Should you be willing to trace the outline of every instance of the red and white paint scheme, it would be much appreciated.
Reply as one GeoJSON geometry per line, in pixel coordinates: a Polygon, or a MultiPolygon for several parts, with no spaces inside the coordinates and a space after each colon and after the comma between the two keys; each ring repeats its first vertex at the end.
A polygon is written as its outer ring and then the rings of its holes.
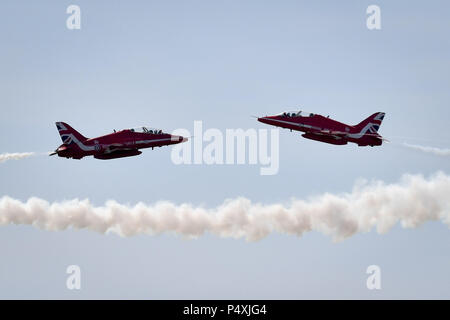
{"type": "Polygon", "coordinates": [[[176,144],[189,140],[185,137],[168,134],[156,129],[144,127],[123,130],[119,131],[95,138],[86,138],[66,123],[62,122],[56,122],[56,126],[63,142],[51,155],[56,155],[67,158],[80,159],[86,156],[94,156],[94,158],[103,160],[134,156],[138,155],[142,153],[139,149],[159,147],[167,145],[176,144]]]}
{"type": "Polygon", "coordinates": [[[340,145],[344,145],[351,141],[359,146],[380,146],[385,139],[377,133],[386,113],[380,112],[375,113],[363,121],[356,125],[348,125],[318,114],[302,111],[296,111],[294,112],[285,112],[273,116],[259,117],[257,120],[263,123],[292,130],[300,131],[304,132],[303,137],[309,139],[315,140],[331,144],[340,145]]]}

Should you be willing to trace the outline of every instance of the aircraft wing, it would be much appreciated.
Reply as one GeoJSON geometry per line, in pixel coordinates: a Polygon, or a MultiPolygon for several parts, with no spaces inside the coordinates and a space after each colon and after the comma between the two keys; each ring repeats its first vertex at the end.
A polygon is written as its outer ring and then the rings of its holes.
{"type": "Polygon", "coordinates": [[[133,148],[124,144],[116,143],[115,143],[108,146],[103,153],[103,154],[107,154],[112,153],[118,151],[125,151],[130,150],[134,150],[137,148],[133,148]]]}
{"type": "MultiPolygon", "coordinates": [[[[311,131],[311,133],[316,135],[329,137],[333,138],[337,140],[343,139],[348,137],[350,133],[346,132],[329,130],[321,129],[323,130],[319,130],[311,131]]],[[[380,134],[374,133],[376,134],[368,133],[367,132],[363,134],[366,136],[372,136],[383,139],[384,140],[388,140],[383,138],[379,135],[380,134]]]]}
{"type": "Polygon", "coordinates": [[[345,138],[349,135],[348,134],[347,132],[336,131],[330,130],[321,129],[323,130],[316,130],[309,132],[312,134],[316,134],[314,135],[329,137],[338,140],[345,138]]]}

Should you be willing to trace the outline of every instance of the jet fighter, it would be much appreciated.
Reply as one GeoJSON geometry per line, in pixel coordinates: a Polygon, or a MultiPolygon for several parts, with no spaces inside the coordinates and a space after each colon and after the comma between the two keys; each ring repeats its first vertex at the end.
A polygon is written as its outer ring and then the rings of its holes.
{"type": "Polygon", "coordinates": [[[284,112],[273,116],[259,117],[257,120],[263,123],[275,126],[303,132],[302,137],[335,145],[344,145],[351,141],[359,146],[380,146],[385,139],[377,133],[386,113],[380,112],[375,113],[358,124],[354,125],[348,125],[318,114],[302,111],[284,112]]]}
{"type": "Polygon", "coordinates": [[[136,156],[142,153],[139,149],[159,147],[167,145],[182,143],[188,140],[187,138],[162,132],[162,130],[145,127],[141,127],[122,130],[94,138],[86,138],[66,123],[62,122],[55,122],[63,143],[50,155],[56,155],[67,158],[80,159],[86,156],[94,156],[94,158],[105,160],[125,157],[136,156]]]}

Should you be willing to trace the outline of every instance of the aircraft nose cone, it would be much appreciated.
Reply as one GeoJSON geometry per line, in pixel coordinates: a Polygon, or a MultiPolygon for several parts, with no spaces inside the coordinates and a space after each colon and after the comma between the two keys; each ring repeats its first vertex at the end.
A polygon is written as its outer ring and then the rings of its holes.
{"type": "Polygon", "coordinates": [[[188,141],[188,138],[182,136],[172,135],[171,138],[172,141],[177,142],[179,143],[188,141]]]}
{"type": "Polygon", "coordinates": [[[257,121],[264,123],[268,123],[268,121],[267,117],[260,117],[256,119],[259,120],[257,121]]]}

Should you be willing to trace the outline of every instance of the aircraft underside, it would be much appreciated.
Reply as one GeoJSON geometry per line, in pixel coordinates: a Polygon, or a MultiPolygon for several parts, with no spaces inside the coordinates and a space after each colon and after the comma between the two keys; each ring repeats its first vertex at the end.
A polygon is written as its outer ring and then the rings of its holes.
{"type": "Polygon", "coordinates": [[[95,157],[93,158],[104,160],[114,159],[119,158],[135,156],[140,155],[142,152],[136,149],[132,149],[134,150],[119,150],[108,153],[97,154],[93,156],[95,157]]]}
{"type": "Polygon", "coordinates": [[[310,133],[305,133],[301,135],[303,136],[302,137],[309,139],[323,142],[336,145],[344,145],[348,143],[349,142],[345,139],[341,138],[338,139],[321,135],[314,134],[310,133]]]}

